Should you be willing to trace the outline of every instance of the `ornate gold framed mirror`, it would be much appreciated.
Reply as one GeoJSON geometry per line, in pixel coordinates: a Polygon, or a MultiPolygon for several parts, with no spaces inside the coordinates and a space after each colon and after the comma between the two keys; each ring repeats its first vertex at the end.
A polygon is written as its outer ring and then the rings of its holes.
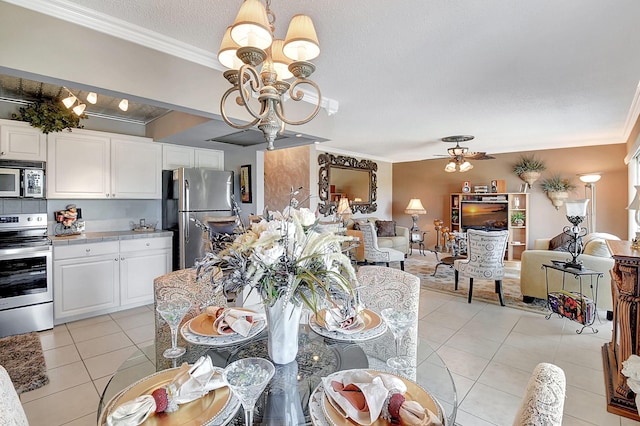
{"type": "Polygon", "coordinates": [[[339,198],[347,198],[353,212],[369,213],[377,211],[377,180],[376,176],[377,164],[369,160],[358,160],[352,157],[342,156],[336,156],[332,154],[320,154],[318,158],[319,170],[319,212],[325,215],[335,214],[339,198]]]}

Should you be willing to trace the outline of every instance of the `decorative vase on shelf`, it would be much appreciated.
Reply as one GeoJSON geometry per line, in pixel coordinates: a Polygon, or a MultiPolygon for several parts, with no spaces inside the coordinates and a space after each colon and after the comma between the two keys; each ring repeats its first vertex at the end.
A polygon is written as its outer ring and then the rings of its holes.
{"type": "Polygon", "coordinates": [[[287,364],[295,360],[298,350],[298,339],[299,327],[302,310],[302,305],[296,305],[290,302],[285,303],[284,298],[280,298],[271,306],[265,306],[265,311],[267,319],[268,335],[268,355],[275,364],[287,364]]]}

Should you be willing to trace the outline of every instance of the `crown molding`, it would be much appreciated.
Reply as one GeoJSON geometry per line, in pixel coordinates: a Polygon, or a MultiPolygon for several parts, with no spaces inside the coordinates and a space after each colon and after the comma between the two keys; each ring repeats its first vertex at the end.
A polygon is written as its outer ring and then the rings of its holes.
{"type": "MultiPolygon", "coordinates": [[[[152,49],[210,68],[223,72],[227,69],[217,60],[217,56],[213,53],[156,32],[76,4],[66,0],[1,0],[8,3],[75,24],[81,26],[152,49]]],[[[338,100],[322,97],[321,107],[325,109],[330,116],[338,112],[338,100]]],[[[305,94],[303,100],[313,104],[317,104],[317,96],[304,90],[305,94]]]]}

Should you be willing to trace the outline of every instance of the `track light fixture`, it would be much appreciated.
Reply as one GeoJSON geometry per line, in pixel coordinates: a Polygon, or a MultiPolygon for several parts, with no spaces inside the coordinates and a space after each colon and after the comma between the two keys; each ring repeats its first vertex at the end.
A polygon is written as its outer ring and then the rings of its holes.
{"type": "Polygon", "coordinates": [[[64,87],[64,89],[68,91],[69,96],[63,99],[62,101],[66,108],[68,109],[72,107],[73,112],[78,116],[82,115],[86,107],[86,104],[82,103],[68,88],[64,87]],[[73,105],[77,103],[74,107],[73,105]]]}
{"type": "Polygon", "coordinates": [[[123,111],[127,111],[129,106],[128,101],[127,99],[122,99],[120,103],[119,104],[119,108],[123,111]]]}

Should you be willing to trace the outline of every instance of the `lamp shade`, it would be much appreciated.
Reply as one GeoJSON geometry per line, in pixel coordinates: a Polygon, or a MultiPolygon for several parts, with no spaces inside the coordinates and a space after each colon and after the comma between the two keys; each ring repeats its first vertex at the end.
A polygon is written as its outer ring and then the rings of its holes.
{"type": "Polygon", "coordinates": [[[275,39],[271,46],[271,55],[274,67],[276,71],[277,75],[277,79],[280,81],[292,78],[293,74],[289,71],[288,66],[293,61],[284,55],[283,50],[284,40],[280,39],[275,39]]]}
{"type": "Polygon", "coordinates": [[[353,212],[352,211],[350,207],[348,198],[345,197],[341,197],[339,201],[337,208],[337,214],[340,215],[350,214],[353,212]]]}
{"type": "Polygon", "coordinates": [[[289,25],[283,48],[284,55],[295,61],[309,61],[319,56],[320,50],[317,36],[313,22],[310,17],[306,15],[298,14],[293,17],[289,25]]]}
{"type": "Polygon", "coordinates": [[[426,214],[426,211],[422,204],[420,199],[413,198],[415,199],[410,199],[409,203],[405,210],[405,213],[411,215],[426,214]]]}
{"type": "Polygon", "coordinates": [[[636,191],[635,195],[633,199],[627,208],[629,210],[640,210],[640,185],[635,185],[634,187],[636,191]]]}
{"type": "Polygon", "coordinates": [[[566,213],[567,217],[585,217],[587,213],[587,207],[589,200],[587,199],[582,199],[578,200],[571,200],[565,201],[566,213]]]}
{"type": "Polygon", "coordinates": [[[239,46],[244,47],[248,46],[262,49],[266,49],[271,45],[273,38],[264,5],[258,0],[245,0],[242,5],[231,28],[231,37],[239,46]]]}
{"type": "Polygon", "coordinates": [[[221,64],[227,68],[232,69],[238,69],[243,64],[237,56],[237,50],[240,46],[231,38],[231,25],[226,30],[222,40],[220,48],[218,54],[218,60],[221,64]]]}
{"type": "Polygon", "coordinates": [[[601,174],[599,173],[588,173],[590,174],[585,174],[579,175],[579,178],[582,182],[587,183],[594,183],[600,180],[601,178],[601,174]]]}

